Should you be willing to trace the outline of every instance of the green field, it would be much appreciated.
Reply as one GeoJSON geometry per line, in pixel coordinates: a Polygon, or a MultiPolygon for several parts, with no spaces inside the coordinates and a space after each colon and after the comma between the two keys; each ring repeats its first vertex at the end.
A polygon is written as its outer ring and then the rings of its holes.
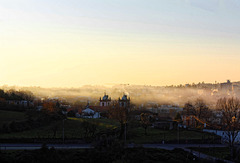
{"type": "MultiPolygon", "coordinates": [[[[86,127],[85,129],[82,123],[87,122],[95,125],[94,129],[94,135],[100,133],[104,133],[108,130],[119,128],[120,125],[117,121],[109,119],[91,119],[73,118],[69,118],[64,121],[64,127],[62,120],[52,122],[48,125],[33,129],[20,132],[15,132],[0,134],[0,138],[12,139],[17,138],[19,139],[24,138],[62,138],[63,134],[63,126],[64,128],[64,132],[65,138],[79,138],[81,139],[87,137],[91,137],[92,135],[90,132],[86,137],[86,127]]],[[[144,134],[144,129],[141,127],[129,127],[127,134],[127,139],[129,143],[134,143],[138,144],[145,143],[160,143],[164,140],[167,144],[169,140],[170,141],[178,141],[178,131],[174,130],[163,130],[151,128],[149,127],[147,130],[147,135],[144,134]]],[[[199,132],[195,131],[181,130],[179,133],[180,137],[180,141],[184,143],[188,141],[195,140],[200,140],[200,142],[202,138],[208,139],[212,139],[214,137],[212,134],[199,132]]],[[[0,110],[1,124],[8,122],[15,121],[21,121],[25,119],[24,113],[19,112],[1,111],[0,110]]]]}
{"type": "MultiPolygon", "coordinates": [[[[132,143],[162,143],[163,139],[166,142],[170,141],[174,141],[178,140],[178,131],[176,130],[163,130],[151,128],[148,128],[147,135],[145,135],[144,129],[140,127],[139,127],[129,131],[129,139],[128,141],[132,143]]],[[[180,130],[179,133],[179,138],[181,142],[189,142],[192,140],[200,140],[203,138],[214,138],[213,134],[200,132],[196,131],[180,130]]],[[[214,137],[216,138],[218,137],[216,136],[214,137]]]]}
{"type": "MultiPolygon", "coordinates": [[[[108,129],[113,129],[117,127],[118,127],[118,123],[115,121],[107,119],[90,119],[72,118],[68,118],[68,119],[64,121],[64,132],[65,138],[83,138],[85,133],[85,131],[83,127],[82,128],[82,124],[84,121],[96,124],[96,132],[94,133],[98,133],[102,131],[106,131],[108,129]]],[[[21,132],[17,132],[5,134],[0,134],[0,138],[58,138],[62,138],[63,128],[63,121],[61,120],[62,121],[57,121],[50,124],[49,125],[34,129],[21,132]],[[56,133],[55,137],[54,137],[54,133],[56,133]]]]}
{"type": "Polygon", "coordinates": [[[1,127],[4,123],[8,123],[12,121],[20,121],[25,120],[25,113],[21,112],[9,111],[0,110],[0,125],[1,127]]]}

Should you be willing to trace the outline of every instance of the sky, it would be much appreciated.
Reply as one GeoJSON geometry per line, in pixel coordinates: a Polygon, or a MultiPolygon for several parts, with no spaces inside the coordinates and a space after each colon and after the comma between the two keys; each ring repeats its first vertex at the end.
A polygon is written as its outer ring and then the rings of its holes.
{"type": "Polygon", "coordinates": [[[83,85],[125,84],[156,85],[160,86],[203,82],[223,82],[229,79],[233,81],[239,81],[240,65],[240,0],[50,0],[0,0],[0,85],[36,86],[49,87],[79,87],[83,85]]]}

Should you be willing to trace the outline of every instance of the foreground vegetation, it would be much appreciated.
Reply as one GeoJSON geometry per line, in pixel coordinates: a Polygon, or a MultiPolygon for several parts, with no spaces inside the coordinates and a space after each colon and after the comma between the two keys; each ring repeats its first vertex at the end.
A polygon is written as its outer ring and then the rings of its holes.
{"type": "MultiPolygon", "coordinates": [[[[190,147],[192,148],[188,148],[194,150],[194,151],[198,151],[205,154],[216,157],[217,158],[228,160],[231,160],[231,156],[230,149],[229,147],[218,147],[204,148],[190,147]]],[[[239,162],[240,162],[240,157],[239,155],[237,159],[236,157],[236,161],[239,162]]]]}
{"type": "Polygon", "coordinates": [[[138,148],[126,149],[121,146],[122,145],[117,143],[110,147],[99,149],[99,148],[84,150],[56,150],[53,148],[49,149],[44,145],[40,150],[26,151],[4,151],[0,152],[0,159],[4,162],[31,162],[37,163],[46,162],[103,162],[107,162],[105,163],[112,162],[140,162],[138,163],[145,162],[179,162],[177,163],[186,162],[201,162],[196,159],[193,155],[180,149],[176,149],[171,151],[160,149],[152,149],[138,148]]]}

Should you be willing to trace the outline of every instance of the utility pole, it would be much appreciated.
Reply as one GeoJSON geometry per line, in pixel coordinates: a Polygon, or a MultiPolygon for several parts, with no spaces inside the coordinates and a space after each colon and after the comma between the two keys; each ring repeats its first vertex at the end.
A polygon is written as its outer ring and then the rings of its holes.
{"type": "Polygon", "coordinates": [[[180,138],[179,127],[179,123],[178,125],[178,144],[180,144],[180,138]]]}
{"type": "Polygon", "coordinates": [[[126,142],[126,135],[127,137],[126,128],[127,121],[125,124],[125,138],[124,136],[125,147],[127,145],[126,142]]]}
{"type": "Polygon", "coordinates": [[[64,121],[67,119],[63,119],[63,129],[62,133],[63,143],[63,145],[65,141],[64,136],[64,121]]]}

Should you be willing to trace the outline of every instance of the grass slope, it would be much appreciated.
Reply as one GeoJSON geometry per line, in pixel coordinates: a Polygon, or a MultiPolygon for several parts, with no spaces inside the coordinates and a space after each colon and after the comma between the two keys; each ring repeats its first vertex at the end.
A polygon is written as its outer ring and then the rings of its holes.
{"type": "MultiPolygon", "coordinates": [[[[162,130],[158,129],[150,128],[147,130],[147,134],[146,136],[144,130],[142,127],[138,127],[138,128],[131,129],[128,133],[129,140],[127,141],[139,144],[146,143],[162,143],[163,139],[165,142],[170,141],[178,140],[178,131],[176,130],[162,130]]],[[[179,133],[180,140],[185,142],[187,141],[196,140],[200,140],[203,138],[213,138],[213,134],[200,132],[196,131],[181,130],[179,133]]],[[[216,134],[215,137],[216,138],[217,138],[216,134]]]]}
{"type": "Polygon", "coordinates": [[[12,121],[21,121],[25,120],[26,116],[25,118],[25,113],[21,112],[9,111],[0,110],[0,125],[1,127],[4,123],[8,123],[12,121]]]}
{"type": "MultiPolygon", "coordinates": [[[[70,118],[64,121],[64,132],[65,138],[83,138],[85,132],[81,124],[85,121],[96,124],[96,133],[103,131],[107,129],[113,129],[117,127],[118,127],[118,123],[114,121],[107,119],[88,119],[74,118],[70,118]]],[[[17,132],[5,134],[0,134],[0,138],[52,138],[54,137],[54,133],[56,130],[56,134],[55,138],[62,138],[63,126],[63,122],[62,120],[50,124],[46,126],[34,129],[21,132],[17,132]]]]}
{"type": "MultiPolygon", "coordinates": [[[[69,118],[64,121],[64,132],[65,138],[84,138],[86,131],[82,125],[84,121],[95,124],[96,126],[95,134],[99,133],[104,132],[109,129],[114,129],[120,126],[118,122],[110,119],[91,119],[73,118],[69,118]]],[[[163,139],[167,144],[169,140],[170,141],[174,141],[178,140],[178,131],[174,130],[165,130],[167,131],[152,128],[148,128],[146,136],[144,133],[144,129],[141,127],[135,127],[133,128],[129,128],[127,134],[127,138],[129,143],[134,143],[138,144],[147,143],[162,143],[163,139]]],[[[16,138],[62,138],[63,130],[63,121],[61,120],[59,121],[53,122],[49,125],[34,129],[21,132],[16,132],[4,134],[0,134],[0,138],[8,138],[6,139],[16,138]]],[[[182,130],[180,133],[180,139],[182,142],[194,140],[200,140],[204,137],[205,139],[209,138],[211,139],[213,138],[212,134],[193,131],[182,130]]],[[[24,120],[24,113],[1,111],[1,117],[3,117],[2,122],[12,121],[13,119],[18,120],[24,120]]]]}

